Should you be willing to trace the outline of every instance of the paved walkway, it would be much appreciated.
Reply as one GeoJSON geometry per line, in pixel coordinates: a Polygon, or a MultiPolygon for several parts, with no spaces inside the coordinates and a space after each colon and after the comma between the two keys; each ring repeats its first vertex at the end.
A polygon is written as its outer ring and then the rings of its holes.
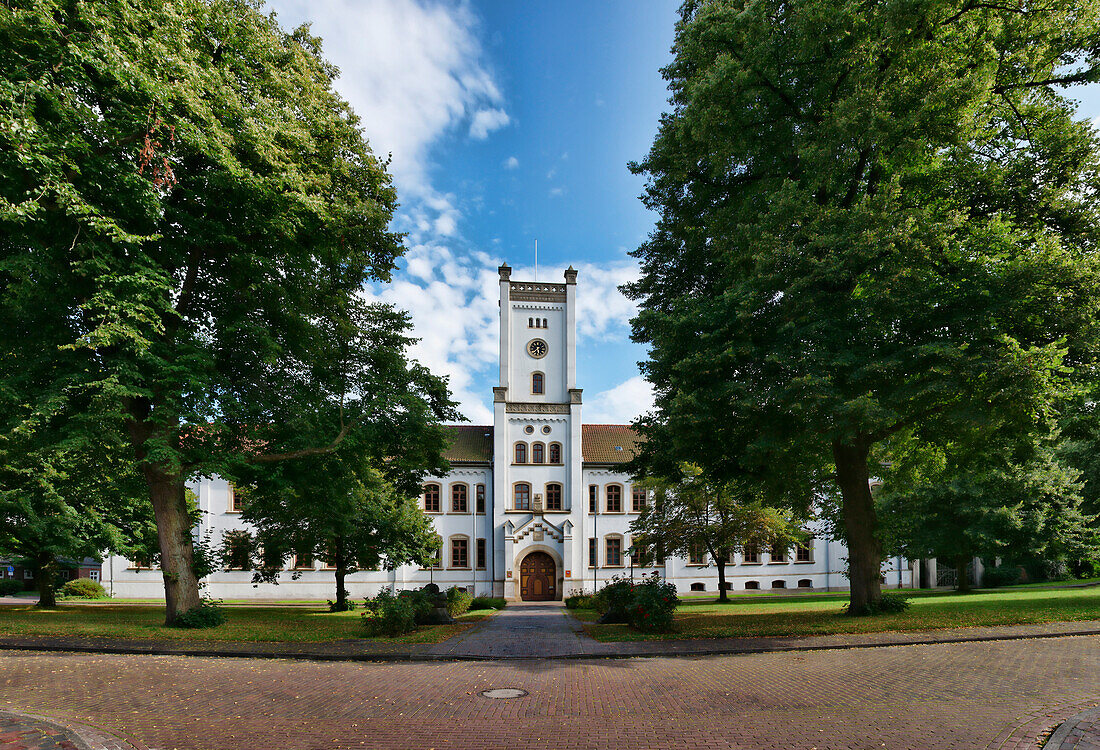
{"type": "Polygon", "coordinates": [[[142,747],[179,750],[376,748],[380,750],[551,749],[565,750],[695,748],[714,750],[871,750],[1035,750],[1040,740],[1070,717],[1100,705],[1100,636],[1047,639],[672,659],[492,661],[488,662],[368,663],[14,652],[0,652],[0,706],[99,726],[142,747]],[[512,687],[526,694],[511,700],[489,699],[482,691],[512,687]]]}
{"type": "Polygon", "coordinates": [[[596,652],[601,645],[585,633],[579,621],[569,615],[561,602],[541,602],[537,603],[518,603],[509,606],[484,622],[432,648],[432,655],[468,658],[503,659],[518,658],[551,658],[572,657],[596,652]]]}
{"type": "Polygon", "coordinates": [[[137,750],[133,744],[97,728],[70,721],[59,721],[39,716],[0,710],[0,750],[137,750]]]}

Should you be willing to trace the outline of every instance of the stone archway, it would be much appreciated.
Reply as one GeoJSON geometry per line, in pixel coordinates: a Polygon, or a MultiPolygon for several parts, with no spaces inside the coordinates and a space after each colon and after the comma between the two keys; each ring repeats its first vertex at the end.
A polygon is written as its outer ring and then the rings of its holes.
{"type": "Polygon", "coordinates": [[[556,564],[552,556],[546,552],[540,551],[532,551],[522,559],[520,566],[520,598],[524,601],[551,601],[557,599],[557,571],[556,564]]]}

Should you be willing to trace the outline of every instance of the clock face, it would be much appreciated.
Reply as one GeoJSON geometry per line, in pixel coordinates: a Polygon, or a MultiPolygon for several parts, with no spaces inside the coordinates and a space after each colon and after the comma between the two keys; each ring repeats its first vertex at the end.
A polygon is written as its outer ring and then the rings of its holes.
{"type": "Polygon", "coordinates": [[[530,355],[535,358],[542,358],[547,354],[548,348],[546,342],[540,339],[533,339],[527,346],[527,350],[530,355]]]}

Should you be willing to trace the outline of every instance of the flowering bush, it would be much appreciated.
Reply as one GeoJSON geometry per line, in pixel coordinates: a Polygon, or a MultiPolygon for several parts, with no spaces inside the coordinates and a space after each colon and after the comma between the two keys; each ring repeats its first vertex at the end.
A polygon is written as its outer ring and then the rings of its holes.
{"type": "Polygon", "coordinates": [[[680,603],[674,585],[661,580],[655,570],[651,575],[644,577],[641,583],[633,587],[633,597],[626,610],[627,617],[630,625],[636,629],[645,632],[667,631],[671,629],[675,609],[680,603]]]}
{"type": "Polygon", "coordinates": [[[412,631],[416,628],[414,605],[412,598],[405,596],[394,596],[388,589],[383,589],[372,599],[368,598],[365,603],[365,610],[362,614],[363,624],[369,636],[383,636],[396,637],[412,631]]]}
{"type": "Polygon", "coordinates": [[[616,576],[594,595],[592,602],[594,609],[602,615],[599,621],[603,623],[623,623],[628,622],[627,609],[633,599],[634,584],[631,580],[616,576]]]}

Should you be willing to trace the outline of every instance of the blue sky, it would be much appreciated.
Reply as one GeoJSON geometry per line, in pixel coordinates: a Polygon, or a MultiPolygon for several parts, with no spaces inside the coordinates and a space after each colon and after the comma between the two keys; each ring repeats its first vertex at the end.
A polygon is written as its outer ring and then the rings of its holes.
{"type": "MultiPolygon", "coordinates": [[[[393,283],[368,290],[369,295],[410,311],[419,342],[413,354],[438,373],[446,374],[466,416],[476,423],[491,423],[492,387],[497,379],[497,266],[505,260],[516,269],[512,278],[533,279],[533,240],[539,243],[539,279],[559,280],[566,265],[578,267],[578,385],[585,389],[584,421],[626,423],[652,404],[651,392],[636,368],[645,351],[629,341],[629,320],[635,310],[616,288],[637,275],[637,265],[627,254],[643,241],[654,221],[638,200],[643,181],[628,172],[627,163],[646,155],[668,96],[658,69],[668,61],[679,0],[517,1],[457,2],[453,0],[268,0],[285,29],[312,21],[314,33],[323,38],[326,57],[342,69],[337,87],[352,104],[376,153],[392,155],[391,167],[402,203],[394,228],[408,233],[408,252],[393,283]]],[[[1100,86],[1077,91],[1083,117],[1100,117],[1100,86]]]]}

